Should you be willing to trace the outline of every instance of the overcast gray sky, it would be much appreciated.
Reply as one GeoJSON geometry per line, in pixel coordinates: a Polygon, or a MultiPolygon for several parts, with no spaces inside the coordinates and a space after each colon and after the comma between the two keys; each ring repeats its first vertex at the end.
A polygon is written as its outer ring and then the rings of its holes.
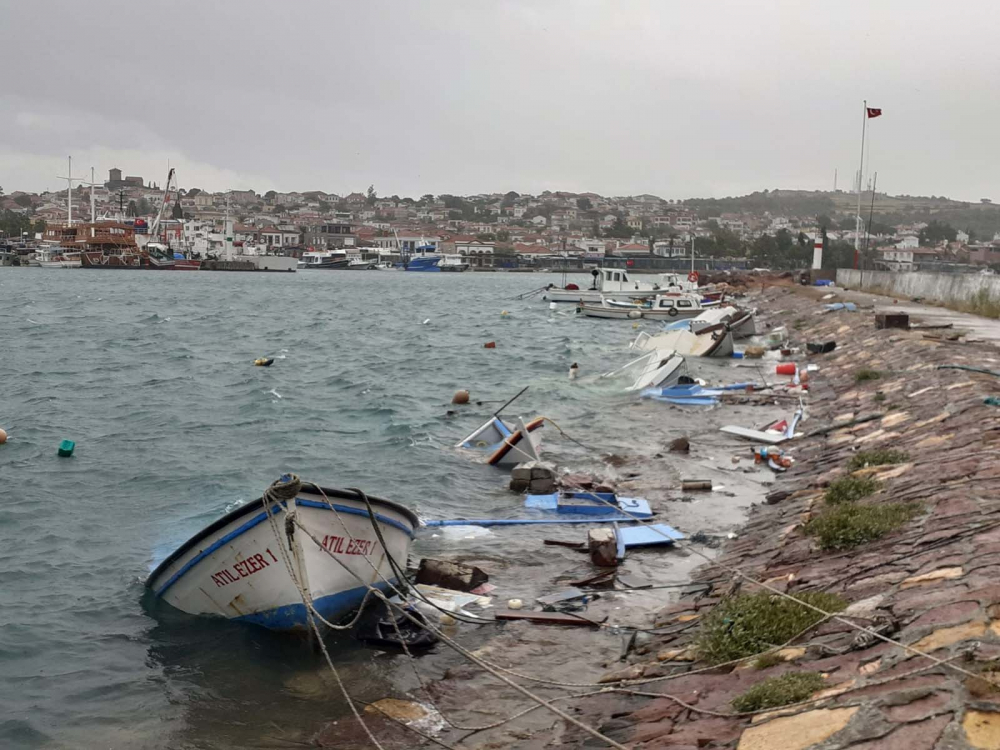
{"type": "Polygon", "coordinates": [[[837,168],[840,188],[848,187],[858,163],[863,98],[885,114],[872,122],[871,159],[881,190],[972,199],[993,196],[1000,153],[997,34],[1000,2],[925,2],[921,0],[693,2],[612,0],[373,1],[239,0],[104,1],[0,0],[0,183],[6,190],[58,188],[70,154],[75,171],[95,167],[102,180],[111,166],[163,183],[169,158],[184,188],[361,191],[372,182],[381,195],[559,189],[617,195],[650,192],[669,198],[735,195],[766,188],[830,189],[837,168]]]}

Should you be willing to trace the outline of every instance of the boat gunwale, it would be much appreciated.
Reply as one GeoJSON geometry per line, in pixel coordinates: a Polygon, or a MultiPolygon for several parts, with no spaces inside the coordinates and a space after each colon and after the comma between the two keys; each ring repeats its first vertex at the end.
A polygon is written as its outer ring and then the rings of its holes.
{"type": "MultiPolygon", "coordinates": [[[[178,547],[160,563],[147,577],[144,585],[148,588],[152,588],[152,582],[165,572],[167,568],[179,559],[196,544],[245,515],[264,510],[264,498],[260,497],[225,514],[203,528],[178,547]]],[[[358,494],[345,490],[327,488],[316,484],[303,482],[300,492],[321,495],[325,494],[328,498],[363,502],[358,494]]],[[[411,536],[421,526],[419,518],[412,510],[396,502],[368,495],[368,499],[374,507],[380,505],[397,512],[404,516],[412,525],[411,536]]]]}

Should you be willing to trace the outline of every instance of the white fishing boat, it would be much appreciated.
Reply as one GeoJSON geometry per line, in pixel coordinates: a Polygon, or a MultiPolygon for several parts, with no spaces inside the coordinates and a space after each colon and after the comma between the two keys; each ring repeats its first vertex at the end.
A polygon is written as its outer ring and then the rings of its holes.
{"type": "Polygon", "coordinates": [[[639,333],[630,345],[632,349],[642,351],[661,351],[667,349],[675,351],[683,356],[726,357],[732,356],[734,349],[733,336],[724,323],[705,327],[696,332],[679,328],[651,335],[644,331],[639,333]]]}
{"type": "Polygon", "coordinates": [[[316,611],[328,620],[337,619],[360,604],[370,585],[386,590],[397,577],[390,560],[405,568],[409,547],[420,520],[405,506],[350,490],[327,489],[286,475],[269,487],[264,497],[237,508],[204,528],[159,564],[145,582],[155,596],[182,611],[194,615],[213,615],[279,630],[301,630],[308,627],[307,609],[302,599],[305,590],[316,611]]]}
{"type": "Polygon", "coordinates": [[[540,460],[541,437],[533,433],[542,426],[545,418],[539,417],[526,423],[519,416],[511,426],[507,424],[495,414],[488,421],[471,434],[456,444],[456,448],[481,451],[487,454],[487,464],[503,468],[510,468],[523,462],[540,460]]]}
{"type": "Polygon", "coordinates": [[[632,360],[616,370],[600,375],[604,378],[625,377],[629,383],[624,390],[630,392],[655,387],[667,387],[677,384],[686,371],[684,357],[669,349],[657,350],[653,349],[632,360]]]}
{"type": "Polygon", "coordinates": [[[459,254],[443,254],[438,268],[443,272],[463,272],[469,270],[470,264],[466,261],[465,257],[459,254]]]}
{"type": "Polygon", "coordinates": [[[576,309],[588,317],[611,319],[622,319],[675,320],[696,317],[704,311],[701,299],[694,294],[657,294],[648,306],[644,305],[637,306],[625,305],[612,299],[602,299],[599,304],[582,304],[576,309]]]}
{"type": "Polygon", "coordinates": [[[696,333],[708,327],[720,324],[725,324],[733,335],[734,340],[756,335],[757,331],[756,326],[755,310],[749,310],[731,306],[720,306],[707,309],[690,321],[690,330],[696,333]]]}
{"type": "Polygon", "coordinates": [[[297,264],[298,270],[323,269],[343,269],[348,267],[349,263],[347,253],[341,249],[336,251],[307,251],[303,253],[297,264]]]}
{"type": "Polygon", "coordinates": [[[574,284],[570,285],[563,289],[553,288],[547,289],[543,298],[553,302],[600,303],[603,298],[619,299],[623,300],[652,297],[658,293],[671,292],[697,293],[698,284],[696,275],[689,278],[682,274],[668,273],[631,278],[624,269],[608,268],[592,269],[593,283],[589,289],[581,289],[574,284]]]}

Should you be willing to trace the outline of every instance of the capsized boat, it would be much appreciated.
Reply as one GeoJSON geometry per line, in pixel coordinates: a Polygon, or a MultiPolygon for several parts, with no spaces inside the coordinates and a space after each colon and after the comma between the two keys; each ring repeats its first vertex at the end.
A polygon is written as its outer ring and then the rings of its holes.
{"type": "Polygon", "coordinates": [[[519,416],[512,426],[507,424],[495,414],[488,421],[467,437],[457,443],[455,447],[482,451],[488,454],[487,464],[503,468],[511,468],[520,463],[540,460],[541,438],[533,433],[544,424],[544,417],[538,417],[526,423],[519,416]]]}
{"type": "Polygon", "coordinates": [[[642,351],[671,349],[684,356],[721,357],[730,357],[734,350],[733,336],[724,323],[702,328],[697,333],[681,329],[674,329],[651,335],[644,331],[639,333],[630,344],[630,348],[642,351]]]}
{"type": "Polygon", "coordinates": [[[642,391],[640,397],[682,405],[713,405],[719,402],[720,397],[728,392],[743,390],[754,387],[754,383],[740,383],[717,387],[705,387],[696,383],[689,383],[660,388],[649,388],[642,391]]]}
{"type": "Polygon", "coordinates": [[[630,392],[658,386],[669,386],[677,383],[679,379],[686,371],[684,357],[669,349],[663,350],[654,349],[632,360],[617,370],[602,374],[601,378],[610,378],[621,375],[632,376],[633,380],[625,390],[630,392]]]}
{"type": "Polygon", "coordinates": [[[701,314],[691,320],[689,330],[696,333],[708,327],[725,324],[732,334],[734,339],[740,339],[752,336],[757,334],[755,311],[728,305],[704,310],[701,314]]]}
{"type": "Polygon", "coordinates": [[[270,486],[263,497],[233,510],[202,529],[159,564],[145,583],[157,598],[188,614],[220,616],[277,630],[303,630],[309,625],[301,587],[307,591],[317,612],[328,620],[337,619],[360,604],[370,585],[384,590],[397,580],[390,558],[404,567],[418,519],[414,513],[402,505],[353,490],[328,489],[287,474],[270,486]]]}

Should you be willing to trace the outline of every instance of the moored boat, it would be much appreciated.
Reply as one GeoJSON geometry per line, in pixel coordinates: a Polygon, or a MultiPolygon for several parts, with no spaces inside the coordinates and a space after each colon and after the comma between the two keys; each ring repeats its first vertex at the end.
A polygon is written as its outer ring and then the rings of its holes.
{"type": "Polygon", "coordinates": [[[675,320],[695,317],[702,313],[704,308],[700,299],[694,295],[669,293],[656,295],[650,304],[637,306],[625,304],[615,300],[603,299],[600,304],[583,303],[576,309],[588,317],[611,319],[624,319],[675,320]]]}
{"type": "Polygon", "coordinates": [[[240,507],[209,524],[159,564],[145,582],[155,596],[181,611],[195,615],[212,615],[278,630],[301,630],[308,627],[308,611],[302,597],[304,591],[318,614],[330,621],[358,606],[371,586],[385,590],[396,583],[398,566],[405,566],[409,548],[419,521],[413,512],[399,504],[351,490],[329,489],[286,475],[270,486],[261,498],[240,507]]]}
{"type": "Polygon", "coordinates": [[[297,264],[298,269],[302,270],[313,269],[346,269],[349,264],[346,252],[341,250],[335,251],[308,251],[303,253],[297,264]]]}
{"type": "Polygon", "coordinates": [[[592,269],[593,285],[587,289],[580,289],[574,284],[570,284],[564,289],[548,288],[542,298],[553,302],[600,303],[604,297],[621,300],[643,299],[667,292],[697,294],[698,286],[696,276],[693,281],[679,274],[666,273],[641,279],[630,277],[624,269],[608,268],[592,269]]]}

